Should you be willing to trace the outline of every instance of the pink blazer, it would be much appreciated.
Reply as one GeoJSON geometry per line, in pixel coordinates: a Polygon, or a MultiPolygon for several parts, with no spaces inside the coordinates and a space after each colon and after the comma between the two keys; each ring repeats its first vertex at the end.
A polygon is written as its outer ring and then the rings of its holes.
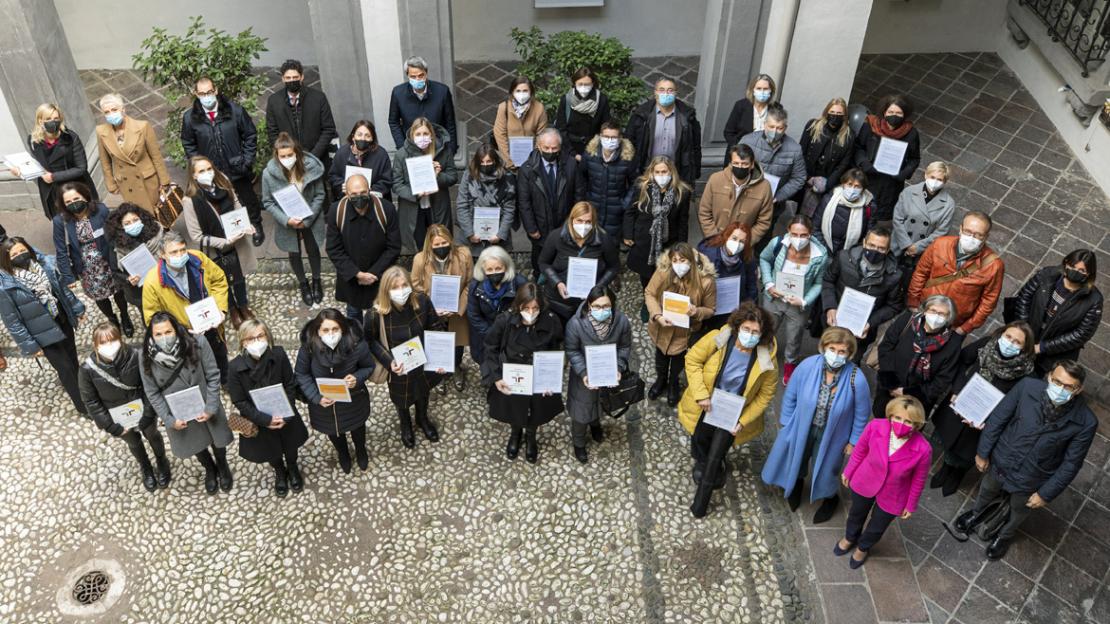
{"type": "Polygon", "coordinates": [[[879,508],[888,513],[899,515],[904,511],[914,512],[928,476],[932,452],[930,444],[920,432],[914,432],[906,443],[893,454],[889,455],[890,420],[883,418],[873,420],[868,423],[860,437],[843,472],[854,492],[866,497],[874,497],[879,508]]]}

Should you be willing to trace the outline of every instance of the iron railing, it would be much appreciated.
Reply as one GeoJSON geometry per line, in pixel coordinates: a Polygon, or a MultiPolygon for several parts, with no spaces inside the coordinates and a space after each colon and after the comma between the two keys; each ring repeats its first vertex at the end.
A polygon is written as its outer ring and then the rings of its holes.
{"type": "Polygon", "coordinates": [[[1110,0],[1019,0],[1020,4],[1025,6],[1044,22],[1053,41],[1060,43],[1079,64],[1084,77],[1088,77],[1106,58],[1110,50],[1110,0]]]}

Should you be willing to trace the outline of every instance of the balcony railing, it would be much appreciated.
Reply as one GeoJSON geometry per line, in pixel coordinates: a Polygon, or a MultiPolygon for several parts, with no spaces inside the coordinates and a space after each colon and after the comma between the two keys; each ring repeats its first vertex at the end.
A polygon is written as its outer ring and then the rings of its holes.
{"type": "Polygon", "coordinates": [[[1047,26],[1048,33],[1054,41],[1060,43],[1080,65],[1082,75],[1086,77],[1105,61],[1110,49],[1110,0],[1018,0],[1034,14],[1047,26]]]}

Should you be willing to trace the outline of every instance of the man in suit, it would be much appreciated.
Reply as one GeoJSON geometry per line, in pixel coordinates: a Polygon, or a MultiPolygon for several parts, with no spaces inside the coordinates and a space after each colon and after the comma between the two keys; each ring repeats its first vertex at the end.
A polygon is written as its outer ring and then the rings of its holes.
{"type": "Polygon", "coordinates": [[[521,222],[532,244],[531,258],[533,275],[540,275],[538,258],[547,234],[563,225],[572,205],[585,199],[586,187],[584,176],[579,175],[577,162],[570,150],[562,150],[562,137],[559,131],[549,126],[536,136],[536,150],[520,168],[517,178],[517,205],[521,222]]]}
{"type": "Polygon", "coordinates": [[[280,66],[284,89],[269,96],[266,107],[267,132],[271,145],[280,132],[285,132],[298,141],[304,151],[310,152],[320,160],[326,172],[330,165],[328,154],[330,142],[338,136],[335,124],[326,95],[320,91],[303,85],[304,75],[302,64],[296,60],[287,60],[280,66]]]}
{"type": "Polygon", "coordinates": [[[417,55],[406,60],[404,67],[406,81],[394,87],[391,96],[388,123],[396,148],[400,149],[414,120],[423,117],[446,129],[450,137],[452,155],[459,147],[452,96],[448,86],[440,82],[428,80],[428,66],[426,61],[417,55]]]}

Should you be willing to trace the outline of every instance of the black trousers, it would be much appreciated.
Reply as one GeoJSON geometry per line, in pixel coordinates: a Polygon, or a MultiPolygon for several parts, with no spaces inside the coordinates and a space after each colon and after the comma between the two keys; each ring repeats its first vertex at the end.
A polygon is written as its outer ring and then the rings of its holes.
{"type": "Polygon", "coordinates": [[[669,384],[676,384],[681,373],[684,369],[684,360],[686,352],[674,355],[668,355],[656,347],[655,352],[655,361],[657,378],[663,380],[669,384]]]}
{"type": "Polygon", "coordinates": [[[702,475],[700,483],[698,483],[691,509],[694,516],[701,517],[706,513],[714,487],[719,478],[719,474],[725,470],[725,458],[736,437],[730,432],[704,423],[700,417],[691,439],[691,453],[695,461],[696,468],[700,468],[702,475]]]}
{"type": "Polygon", "coordinates": [[[883,510],[876,505],[874,497],[866,497],[851,491],[851,503],[846,522],[845,538],[849,541],[856,544],[860,551],[868,551],[879,541],[890,524],[897,516],[883,510]],[[870,512],[870,519],[864,528],[864,523],[870,512]]]}
{"type": "Polygon", "coordinates": [[[165,447],[163,439],[156,423],[153,423],[140,431],[133,429],[119,436],[128,446],[134,457],[144,466],[150,466],[150,461],[142,441],[145,437],[156,457],[165,457],[165,447]]]}
{"type": "Polygon", "coordinates": [[[75,343],[74,330],[65,313],[61,312],[54,320],[65,337],[62,341],[42,347],[43,355],[55,370],[64,389],[79,413],[86,414],[87,410],[81,398],[78,381],[78,356],[75,343]]]}
{"type": "Polygon", "coordinates": [[[247,211],[250,221],[257,231],[261,231],[262,224],[261,215],[262,208],[260,201],[255,192],[253,186],[253,175],[231,180],[236,195],[240,202],[247,211]]]}
{"type": "Polygon", "coordinates": [[[1026,504],[1032,493],[1011,493],[1004,490],[1002,484],[997,478],[993,467],[984,474],[980,483],[978,496],[975,502],[974,511],[981,512],[991,501],[1004,496],[1008,496],[1010,501],[1010,514],[1009,519],[999,532],[998,537],[1004,540],[1012,539],[1017,530],[1032,511],[1026,504]]]}
{"type": "Polygon", "coordinates": [[[544,243],[544,237],[542,236],[539,240],[529,238],[531,245],[531,255],[532,281],[537,283],[542,274],[540,268],[539,259],[544,243]]]}

